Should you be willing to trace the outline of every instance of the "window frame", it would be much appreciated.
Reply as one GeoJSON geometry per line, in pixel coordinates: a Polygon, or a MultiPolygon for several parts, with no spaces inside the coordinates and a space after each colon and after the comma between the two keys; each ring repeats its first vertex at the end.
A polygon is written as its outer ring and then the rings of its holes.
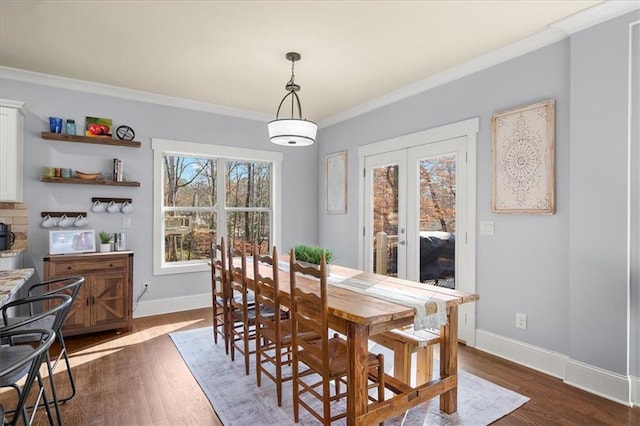
{"type": "MultiPolygon", "coordinates": [[[[196,272],[209,271],[208,258],[201,261],[175,262],[178,264],[169,264],[164,261],[164,219],[163,215],[164,165],[164,155],[226,160],[268,162],[272,164],[271,195],[271,222],[270,241],[277,246],[280,240],[281,228],[281,170],[283,154],[279,152],[234,147],[156,138],[152,138],[151,143],[154,164],[153,187],[153,275],[161,275],[196,272]]],[[[226,208],[226,195],[224,191],[224,166],[218,162],[217,169],[219,178],[222,172],[222,180],[218,179],[218,189],[222,186],[222,192],[218,191],[217,215],[217,237],[226,237],[226,213],[238,208],[226,208]]],[[[242,208],[243,211],[253,208],[242,208]]]]}

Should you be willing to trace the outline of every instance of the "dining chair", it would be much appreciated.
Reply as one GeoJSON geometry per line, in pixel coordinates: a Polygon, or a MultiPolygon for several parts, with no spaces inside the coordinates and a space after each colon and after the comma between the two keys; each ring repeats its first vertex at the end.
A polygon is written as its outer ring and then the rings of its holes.
{"type": "MultiPolygon", "coordinates": [[[[0,340],[3,344],[3,348],[14,346],[27,346],[40,343],[43,335],[37,330],[52,330],[54,337],[58,337],[57,331],[61,328],[71,306],[73,300],[70,295],[59,293],[61,294],[49,294],[27,297],[7,303],[1,308],[4,325],[0,330],[0,334],[15,331],[22,332],[9,338],[0,340]],[[27,317],[17,317],[9,318],[6,312],[12,308],[19,308],[26,305],[31,315],[27,317]],[[41,312],[35,313],[34,306],[42,306],[41,312]]],[[[62,424],[62,417],[59,406],[60,401],[58,397],[54,377],[54,371],[55,367],[52,363],[48,351],[46,351],[44,359],[46,363],[53,401],[48,401],[45,395],[44,402],[48,413],[50,402],[54,405],[59,425],[62,424]]],[[[0,381],[0,387],[13,387],[20,397],[21,389],[13,381],[0,381]]],[[[35,407],[24,407],[32,409],[35,411],[35,407]]],[[[58,356],[57,360],[62,359],[58,356]]]]}
{"type": "MultiPolygon", "coordinates": [[[[58,364],[64,359],[68,379],[70,386],[70,394],[66,396],[57,398],[59,403],[63,403],[71,399],[75,396],[77,391],[73,374],[69,359],[62,328],[67,317],[77,310],[84,310],[85,300],[77,300],[77,296],[85,281],[84,276],[71,276],[67,277],[57,278],[31,285],[28,290],[28,296],[65,294],[71,296],[71,303],[67,309],[59,315],[58,319],[51,315],[45,319],[41,326],[49,326],[55,331],[60,350],[51,368],[54,373],[58,364]]],[[[6,316],[6,312],[3,309],[3,319],[6,325],[20,321],[20,317],[11,318],[6,316]]],[[[33,304],[29,304],[30,314],[33,314],[33,304]]]]}
{"type": "MultiPolygon", "coordinates": [[[[21,418],[24,425],[31,425],[34,419],[38,405],[44,405],[50,425],[55,425],[50,408],[46,391],[40,371],[40,367],[56,336],[52,329],[14,329],[10,326],[0,332],[0,340],[9,341],[29,336],[38,336],[38,342],[35,347],[27,344],[0,346],[0,384],[13,387],[17,391],[18,397],[11,421],[6,420],[5,416],[8,412],[3,410],[2,425],[17,425],[21,418]],[[30,396],[33,385],[37,380],[38,386],[38,392],[34,402],[31,406],[31,416],[27,411],[27,401],[30,396]],[[43,398],[43,404],[39,403],[39,398],[43,398]]],[[[59,419],[59,425],[63,425],[59,419]]]]}
{"type": "MultiPolygon", "coordinates": [[[[273,381],[276,386],[278,407],[282,405],[282,383],[292,380],[291,372],[283,376],[283,368],[292,366],[292,352],[291,321],[288,311],[281,305],[279,284],[278,255],[275,245],[271,255],[260,255],[256,244],[253,251],[253,261],[254,283],[256,304],[261,308],[256,311],[256,372],[257,386],[261,386],[261,380],[263,374],[273,381]]],[[[299,331],[298,339],[320,339],[318,335],[310,331],[299,331]]]]}
{"type": "Polygon", "coordinates": [[[254,305],[249,303],[249,291],[247,287],[246,278],[246,260],[245,243],[242,241],[242,249],[235,248],[233,241],[230,241],[228,253],[229,275],[229,300],[228,327],[230,338],[230,345],[231,359],[235,361],[235,352],[237,351],[243,355],[245,366],[245,373],[249,376],[250,364],[250,356],[255,353],[255,347],[252,351],[250,342],[255,340],[255,297],[251,291],[251,299],[254,300],[254,305]],[[235,263],[239,261],[239,265],[235,263]]]}
{"type": "Polygon", "coordinates": [[[229,355],[229,336],[228,323],[229,301],[228,276],[228,269],[224,237],[222,237],[219,245],[212,238],[211,249],[211,260],[210,258],[211,270],[212,300],[213,332],[214,343],[217,344],[219,336],[223,339],[225,347],[225,353],[229,355]]]}
{"type": "MultiPolygon", "coordinates": [[[[299,406],[303,407],[323,424],[327,425],[346,416],[346,409],[339,410],[335,403],[346,396],[346,392],[340,392],[341,384],[349,385],[346,379],[348,366],[347,351],[347,342],[336,333],[330,338],[328,307],[327,274],[326,262],[323,255],[320,266],[302,264],[296,261],[294,249],[290,254],[291,313],[292,322],[293,388],[294,422],[299,422],[299,406]],[[298,274],[303,274],[320,282],[318,288],[306,290],[297,284],[298,274]],[[317,340],[307,340],[298,338],[298,329],[311,329],[322,337],[317,340]],[[307,394],[317,398],[322,405],[322,410],[314,409],[311,398],[302,398],[307,394]],[[320,380],[311,376],[315,374],[320,376],[320,380]],[[333,394],[331,390],[332,381],[334,386],[333,394]],[[333,410],[341,412],[331,414],[333,410]],[[301,364],[307,367],[302,370],[301,364]]],[[[384,401],[384,358],[382,354],[375,355],[368,353],[370,389],[377,388],[377,401],[384,401]]]]}

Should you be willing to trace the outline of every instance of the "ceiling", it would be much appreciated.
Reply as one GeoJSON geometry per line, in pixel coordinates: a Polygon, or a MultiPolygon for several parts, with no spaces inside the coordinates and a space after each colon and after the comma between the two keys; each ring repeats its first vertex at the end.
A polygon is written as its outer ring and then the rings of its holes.
{"type": "Polygon", "coordinates": [[[223,106],[273,116],[290,75],[291,65],[284,57],[287,51],[299,51],[303,58],[295,66],[296,82],[302,86],[300,93],[304,118],[320,121],[354,108],[531,35],[568,16],[595,5],[600,1],[202,1],[128,1],[98,0],[90,1],[0,0],[0,65],[223,106]]]}

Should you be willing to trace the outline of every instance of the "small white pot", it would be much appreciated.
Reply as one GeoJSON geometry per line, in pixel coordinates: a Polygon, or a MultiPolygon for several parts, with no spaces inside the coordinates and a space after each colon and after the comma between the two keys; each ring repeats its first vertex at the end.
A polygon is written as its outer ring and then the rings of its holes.
{"type": "Polygon", "coordinates": [[[111,243],[108,243],[104,244],[100,243],[99,246],[99,252],[110,252],[111,250],[111,243]]]}

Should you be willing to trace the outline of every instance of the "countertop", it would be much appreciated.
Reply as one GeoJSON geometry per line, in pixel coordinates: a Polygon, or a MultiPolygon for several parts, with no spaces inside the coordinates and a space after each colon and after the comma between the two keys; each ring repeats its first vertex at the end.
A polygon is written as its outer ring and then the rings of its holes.
{"type": "Polygon", "coordinates": [[[3,271],[0,271],[0,307],[10,300],[24,284],[35,272],[34,268],[27,268],[23,269],[19,269],[3,271]]]}
{"type": "Polygon", "coordinates": [[[27,250],[24,248],[22,249],[16,249],[4,250],[0,251],[0,258],[3,257],[14,257],[20,254],[25,252],[27,250]]]}

